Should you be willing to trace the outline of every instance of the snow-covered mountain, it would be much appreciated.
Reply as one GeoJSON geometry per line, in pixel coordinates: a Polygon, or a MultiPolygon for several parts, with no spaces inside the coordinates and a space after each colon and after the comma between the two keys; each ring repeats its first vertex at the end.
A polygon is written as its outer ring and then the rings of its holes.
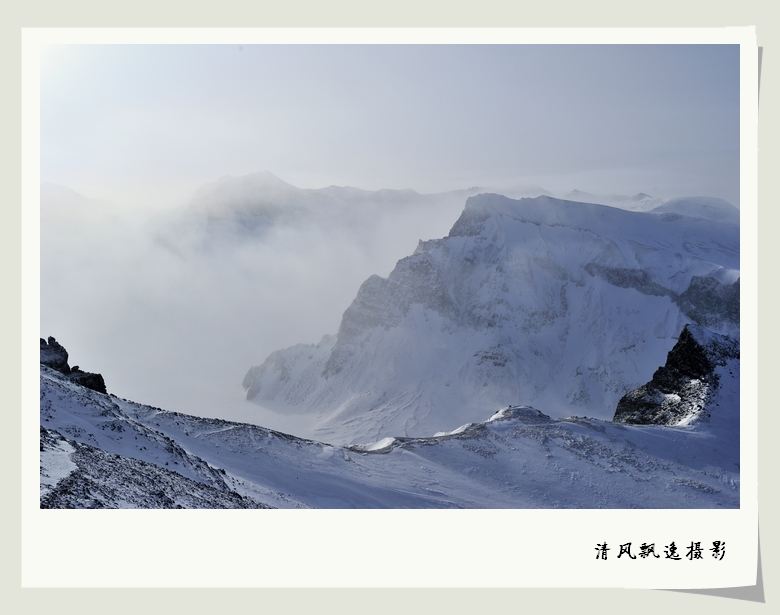
{"type": "Polygon", "coordinates": [[[724,402],[738,398],[738,363],[730,365],[737,374],[721,378],[718,395],[706,400],[706,415],[693,426],[681,427],[623,425],[595,419],[573,417],[555,420],[535,409],[523,406],[507,407],[478,422],[419,438],[389,437],[378,442],[344,447],[306,440],[253,425],[196,417],[143,405],[83,387],[60,372],[41,363],[40,398],[40,478],[42,508],[305,508],[702,508],[739,506],[739,406],[724,402]]]}
{"type": "Polygon", "coordinates": [[[676,197],[654,197],[644,193],[638,193],[632,196],[620,195],[597,195],[574,189],[563,198],[567,200],[606,205],[632,211],[663,213],[676,213],[692,217],[698,217],[733,224],[739,224],[739,210],[727,201],[714,197],[698,196],[676,197]]]}
{"type": "Polygon", "coordinates": [[[739,224],[739,210],[725,200],[711,197],[677,197],[664,199],[649,211],[657,213],[669,212],[694,217],[699,217],[731,224],[739,224]]]}
{"type": "Polygon", "coordinates": [[[244,378],[247,398],[274,412],[306,415],[312,430],[306,435],[337,443],[351,443],[393,436],[421,436],[483,419],[485,410],[529,403],[558,418],[578,414],[610,419],[620,397],[646,381],[671,349],[685,324],[694,322],[731,337],[739,337],[739,226],[673,212],[632,212],[606,206],[566,201],[545,197],[515,200],[485,193],[470,199],[446,238],[420,242],[414,254],[400,260],[387,278],[372,276],[365,281],[343,316],[337,335],[326,335],[318,345],[299,345],[272,353],[262,364],[251,368],[244,378]]]}

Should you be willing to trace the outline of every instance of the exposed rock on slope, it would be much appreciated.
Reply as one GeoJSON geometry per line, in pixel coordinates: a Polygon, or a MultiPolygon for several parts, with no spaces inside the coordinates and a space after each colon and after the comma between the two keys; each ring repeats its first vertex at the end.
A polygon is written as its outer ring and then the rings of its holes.
{"type": "Polygon", "coordinates": [[[90,389],[103,393],[107,393],[105,382],[101,374],[81,371],[78,366],[70,367],[68,363],[68,354],[64,347],[57,342],[55,338],[49,336],[47,341],[40,337],[40,363],[57,371],[64,375],[70,380],[90,389]]]}
{"type": "Polygon", "coordinates": [[[722,284],[710,277],[704,277],[694,276],[687,290],[676,298],[676,302],[687,316],[696,323],[711,329],[723,328],[724,323],[738,323],[740,315],[740,281],[738,280],[732,284],[722,284]]]}
{"type": "Polygon", "coordinates": [[[249,508],[270,508],[232,491],[224,491],[182,476],[175,472],[144,461],[111,453],[87,444],[63,438],[58,432],[41,428],[41,508],[140,508],[147,509],[170,508],[205,509],[249,508]],[[64,463],[70,466],[66,475],[62,476],[52,471],[53,467],[61,468],[64,463]]]}
{"type": "Polygon", "coordinates": [[[695,422],[706,409],[719,385],[720,378],[715,369],[739,360],[739,341],[713,333],[699,326],[688,325],[682,332],[677,343],[667,356],[666,364],[658,368],[650,382],[631,391],[618,402],[614,418],[615,422],[629,424],[680,425],[695,422]]]}

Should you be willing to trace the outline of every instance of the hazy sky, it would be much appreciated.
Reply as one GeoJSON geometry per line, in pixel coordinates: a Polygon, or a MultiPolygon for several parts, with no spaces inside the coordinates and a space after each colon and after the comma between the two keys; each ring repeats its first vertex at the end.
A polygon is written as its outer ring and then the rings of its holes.
{"type": "Polygon", "coordinates": [[[196,188],[221,176],[268,170],[298,187],[352,185],[367,189],[410,188],[425,192],[533,181],[561,195],[575,188],[596,192],[718,196],[739,206],[739,46],[673,45],[331,45],[71,45],[44,49],[41,79],[41,179],[66,185],[89,197],[136,206],[167,206],[186,201],[196,188]]]}

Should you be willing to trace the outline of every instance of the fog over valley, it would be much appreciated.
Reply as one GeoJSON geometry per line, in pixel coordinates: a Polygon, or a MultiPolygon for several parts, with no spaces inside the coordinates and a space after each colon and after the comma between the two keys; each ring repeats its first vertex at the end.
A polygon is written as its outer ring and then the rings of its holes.
{"type": "MultiPolygon", "coordinates": [[[[226,211],[223,200],[204,212],[203,197],[190,208],[128,217],[108,203],[94,202],[60,186],[42,185],[41,272],[41,336],[52,334],[77,349],[83,362],[107,375],[113,393],[179,411],[251,420],[252,412],[246,411],[241,381],[247,368],[279,348],[301,342],[316,343],[325,333],[337,331],[342,316],[363,281],[373,274],[388,275],[396,261],[414,250],[419,239],[445,235],[459,214],[469,192],[430,196],[394,191],[381,194],[345,189],[343,196],[327,190],[324,202],[307,203],[305,192],[297,210],[290,202],[275,212],[248,214],[240,209],[226,211]],[[316,208],[335,204],[338,210],[323,211],[316,208]]],[[[264,172],[258,175],[282,186],[282,182],[264,172]]]]}

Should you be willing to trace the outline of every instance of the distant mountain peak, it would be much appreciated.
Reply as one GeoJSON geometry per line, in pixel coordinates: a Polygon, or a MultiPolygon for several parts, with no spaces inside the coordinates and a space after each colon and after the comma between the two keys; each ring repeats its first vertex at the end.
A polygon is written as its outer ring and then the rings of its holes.
{"type": "Polygon", "coordinates": [[[640,192],[640,193],[635,194],[631,199],[633,201],[639,201],[645,199],[652,198],[651,196],[645,193],[640,192]]]}
{"type": "Polygon", "coordinates": [[[254,173],[238,176],[226,175],[213,182],[206,184],[199,189],[196,194],[203,192],[207,193],[227,187],[250,187],[256,190],[280,189],[285,190],[298,190],[300,189],[281,179],[269,171],[259,171],[254,173]]]}
{"type": "Polygon", "coordinates": [[[664,213],[669,212],[694,217],[702,218],[730,224],[740,224],[740,211],[734,205],[723,199],[714,197],[693,196],[689,197],[679,197],[664,199],[662,203],[650,210],[655,213],[664,213]]]}

